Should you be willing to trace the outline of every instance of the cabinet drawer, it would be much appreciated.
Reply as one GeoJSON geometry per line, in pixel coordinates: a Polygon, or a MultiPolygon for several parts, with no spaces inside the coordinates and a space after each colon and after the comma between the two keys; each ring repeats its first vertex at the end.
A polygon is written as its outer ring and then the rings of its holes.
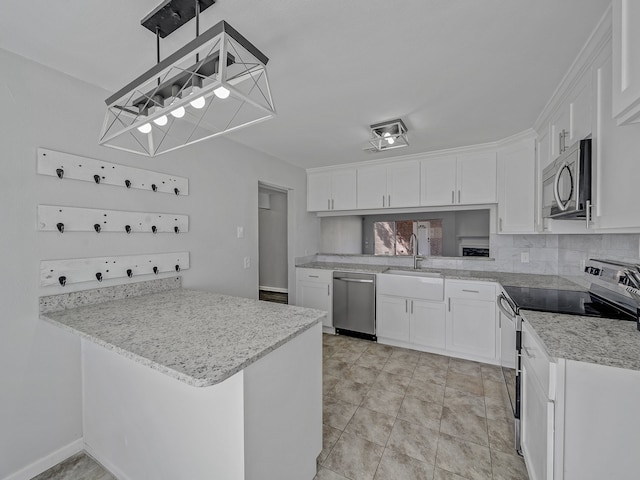
{"type": "Polygon", "coordinates": [[[465,281],[445,280],[447,297],[462,298],[479,300],[496,301],[496,289],[495,284],[483,282],[469,282],[465,281]]]}
{"type": "Polygon", "coordinates": [[[297,268],[297,280],[322,282],[322,283],[331,282],[332,280],[332,271],[330,270],[319,269],[309,268],[297,268]]]}
{"type": "Polygon", "coordinates": [[[555,379],[553,374],[555,370],[555,363],[546,350],[529,324],[523,318],[522,327],[522,355],[527,361],[531,368],[531,374],[536,378],[548,399],[554,400],[555,396],[555,379]]]}

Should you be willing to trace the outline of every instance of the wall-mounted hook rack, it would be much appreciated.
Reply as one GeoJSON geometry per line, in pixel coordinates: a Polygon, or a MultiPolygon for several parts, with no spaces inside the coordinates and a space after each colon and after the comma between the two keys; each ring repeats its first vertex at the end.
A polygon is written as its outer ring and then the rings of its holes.
{"type": "Polygon", "coordinates": [[[139,255],[102,257],[40,261],[40,286],[59,285],[63,286],[71,284],[93,281],[101,282],[105,280],[120,278],[126,279],[146,275],[156,275],[169,272],[174,273],[182,270],[189,269],[189,252],[139,255]]]}
{"type": "Polygon", "coordinates": [[[157,192],[177,195],[176,188],[181,195],[189,195],[188,178],[147,170],[65,153],[42,148],[38,148],[38,154],[37,170],[38,174],[55,176],[61,179],[70,179],[123,187],[149,191],[155,184],[157,192]],[[94,172],[100,172],[99,176],[94,172]],[[97,181],[94,177],[98,177],[97,181]]]}
{"type": "Polygon", "coordinates": [[[120,211],[49,205],[38,205],[38,230],[43,231],[74,232],[85,232],[94,231],[99,233],[104,232],[149,233],[183,233],[189,231],[189,216],[180,214],[120,211]]]}

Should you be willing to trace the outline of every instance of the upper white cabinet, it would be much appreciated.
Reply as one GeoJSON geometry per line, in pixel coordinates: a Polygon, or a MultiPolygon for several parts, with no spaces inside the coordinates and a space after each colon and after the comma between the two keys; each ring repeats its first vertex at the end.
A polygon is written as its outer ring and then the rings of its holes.
{"type": "Polygon", "coordinates": [[[434,157],[422,160],[421,171],[422,184],[421,201],[422,206],[463,205],[496,203],[496,155],[493,151],[488,153],[472,153],[453,156],[434,157]]]}
{"type": "Polygon", "coordinates": [[[636,0],[613,0],[613,89],[612,114],[619,124],[625,124],[640,121],[640,27],[640,3],[636,0]]]}
{"type": "Polygon", "coordinates": [[[357,209],[365,209],[414,207],[419,205],[420,197],[420,165],[418,161],[404,161],[387,164],[366,166],[357,168],[357,209]]]}
{"type": "Polygon", "coordinates": [[[356,168],[341,168],[330,171],[312,172],[307,174],[307,211],[348,210],[356,208],[356,168]]]}
{"type": "Polygon", "coordinates": [[[535,232],[535,141],[531,139],[504,148],[498,151],[498,233],[530,233],[535,232]]]}

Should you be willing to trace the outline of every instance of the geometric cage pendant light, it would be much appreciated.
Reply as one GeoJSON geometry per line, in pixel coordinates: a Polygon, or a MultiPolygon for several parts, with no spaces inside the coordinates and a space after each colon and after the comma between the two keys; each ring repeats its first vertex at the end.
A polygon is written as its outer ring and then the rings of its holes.
{"type": "Polygon", "coordinates": [[[407,128],[402,119],[396,119],[371,125],[370,130],[371,135],[369,142],[372,146],[374,151],[382,151],[405,147],[409,145],[407,128]]]}
{"type": "Polygon", "coordinates": [[[156,65],[105,100],[107,109],[99,141],[101,145],[152,157],[164,153],[272,118],[276,114],[269,86],[266,67],[269,59],[243,36],[223,20],[199,35],[199,14],[202,5],[209,6],[216,0],[167,0],[140,22],[157,35],[158,61],[156,65]],[[190,20],[196,16],[196,38],[163,60],[159,60],[159,40],[190,20]]]}

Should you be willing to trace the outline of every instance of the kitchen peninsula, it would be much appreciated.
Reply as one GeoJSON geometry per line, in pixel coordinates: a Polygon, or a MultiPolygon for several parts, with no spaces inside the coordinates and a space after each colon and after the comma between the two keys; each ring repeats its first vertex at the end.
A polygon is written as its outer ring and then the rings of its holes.
{"type": "Polygon", "coordinates": [[[83,447],[119,478],[129,479],[145,478],[313,479],[316,469],[316,458],[322,448],[322,397],[321,322],[326,312],[180,288],[179,277],[41,298],[41,317],[80,337],[82,363],[83,447]]]}

